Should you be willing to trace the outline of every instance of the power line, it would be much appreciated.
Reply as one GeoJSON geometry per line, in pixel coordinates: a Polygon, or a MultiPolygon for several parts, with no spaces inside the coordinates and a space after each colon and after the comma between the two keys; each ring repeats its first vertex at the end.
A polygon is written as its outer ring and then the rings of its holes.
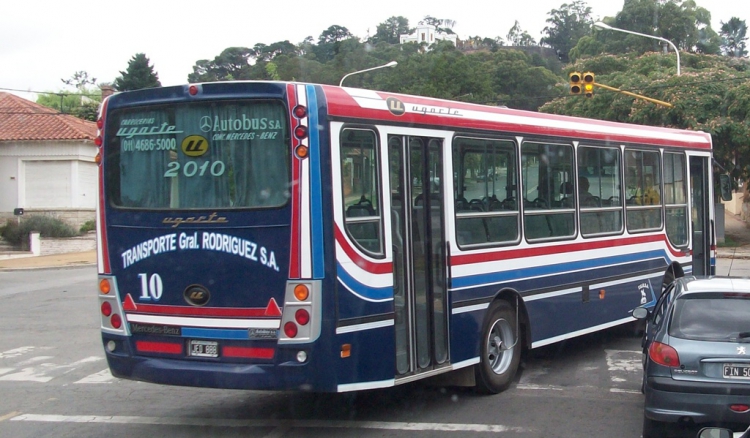
{"type": "Polygon", "coordinates": [[[56,92],[42,91],[26,90],[7,88],[0,87],[0,91],[9,91],[29,93],[41,94],[61,96],[72,96],[70,95],[78,96],[95,97],[99,97],[102,95],[100,94],[81,93],[75,92],[56,92]]]}

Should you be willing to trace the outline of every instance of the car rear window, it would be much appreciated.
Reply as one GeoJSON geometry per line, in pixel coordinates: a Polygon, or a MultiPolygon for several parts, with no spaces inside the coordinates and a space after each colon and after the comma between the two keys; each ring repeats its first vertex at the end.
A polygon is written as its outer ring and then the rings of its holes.
{"type": "Polygon", "coordinates": [[[669,331],[670,336],[687,339],[698,340],[725,341],[750,340],[750,295],[731,293],[707,293],[681,297],[676,300],[669,331]]]}

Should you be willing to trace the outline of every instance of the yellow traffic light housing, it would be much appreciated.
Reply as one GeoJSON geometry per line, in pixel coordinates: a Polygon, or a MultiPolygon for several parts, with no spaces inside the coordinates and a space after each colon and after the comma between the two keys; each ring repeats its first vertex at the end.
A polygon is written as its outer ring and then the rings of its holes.
{"type": "Polygon", "coordinates": [[[586,97],[592,97],[594,93],[595,78],[595,74],[592,72],[585,72],[582,76],[583,88],[583,92],[586,97]]]}
{"type": "Polygon", "coordinates": [[[572,72],[569,74],[570,88],[570,94],[581,94],[583,90],[582,77],[581,72],[572,72]]]}

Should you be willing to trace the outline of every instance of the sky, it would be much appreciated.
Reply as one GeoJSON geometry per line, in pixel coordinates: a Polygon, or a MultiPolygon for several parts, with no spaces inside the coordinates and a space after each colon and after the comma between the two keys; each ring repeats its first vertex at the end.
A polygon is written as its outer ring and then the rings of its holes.
{"type": "MultiPolygon", "coordinates": [[[[111,82],[127,69],[128,61],[137,53],[146,53],[163,86],[184,84],[196,61],[214,58],[226,48],[235,46],[252,47],[258,43],[266,44],[286,40],[296,45],[310,35],[316,41],[321,33],[332,25],[344,26],[354,35],[363,39],[375,33],[377,25],[394,16],[404,16],[412,27],[426,16],[455,20],[454,32],[460,36],[505,37],[515,21],[538,42],[550,11],[574,0],[534,0],[524,1],[492,0],[417,2],[405,0],[377,0],[372,2],[373,8],[367,9],[366,2],[348,0],[274,1],[244,0],[203,1],[131,0],[125,2],[78,0],[8,0],[0,9],[0,91],[7,91],[31,100],[37,99],[34,92],[74,90],[60,80],[71,78],[76,71],[85,71],[99,82],[111,82]]],[[[743,0],[696,0],[697,5],[710,10],[714,31],[734,15],[750,23],[750,4],[743,0]]],[[[622,8],[624,0],[586,0],[594,20],[616,15],[622,8]]]]}

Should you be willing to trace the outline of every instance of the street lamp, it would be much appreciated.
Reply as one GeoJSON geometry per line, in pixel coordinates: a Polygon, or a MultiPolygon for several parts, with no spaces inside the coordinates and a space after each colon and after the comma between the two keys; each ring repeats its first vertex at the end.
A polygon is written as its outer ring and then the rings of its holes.
{"type": "Polygon", "coordinates": [[[370,71],[382,68],[390,67],[394,67],[398,64],[397,63],[396,61],[392,61],[388,63],[387,64],[362,70],[357,71],[349,73],[342,77],[339,86],[342,86],[343,83],[346,78],[352,75],[370,71]]]}
{"type": "Polygon", "coordinates": [[[606,24],[602,22],[597,22],[593,25],[606,30],[612,30],[640,36],[654,39],[665,42],[672,46],[676,54],[677,60],[677,75],[680,76],[680,57],[679,52],[675,44],[668,40],[667,39],[651,35],[636,32],[613,27],[606,24]]]}

